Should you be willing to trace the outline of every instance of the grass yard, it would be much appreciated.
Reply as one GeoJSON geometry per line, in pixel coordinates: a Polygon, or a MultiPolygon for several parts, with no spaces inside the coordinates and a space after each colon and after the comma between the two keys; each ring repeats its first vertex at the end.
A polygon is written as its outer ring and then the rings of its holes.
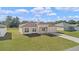
{"type": "Polygon", "coordinates": [[[14,28],[8,29],[8,30],[11,34],[12,32],[12,40],[11,38],[7,40],[0,40],[0,50],[3,51],[58,51],[73,47],[74,46],[75,46],[79,45],[79,44],[69,40],[57,37],[57,36],[43,35],[33,36],[29,36],[23,35],[19,33],[18,29],[14,28]]]}
{"type": "Polygon", "coordinates": [[[76,37],[79,37],[79,31],[59,31],[62,33],[69,35],[76,37]]]}

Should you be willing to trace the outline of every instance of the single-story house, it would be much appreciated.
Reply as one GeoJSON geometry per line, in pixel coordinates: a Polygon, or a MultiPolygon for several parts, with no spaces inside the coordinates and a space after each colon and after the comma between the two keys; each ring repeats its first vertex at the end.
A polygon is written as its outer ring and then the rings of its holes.
{"type": "Polygon", "coordinates": [[[56,26],[57,30],[61,31],[68,30],[72,30],[70,31],[77,30],[76,27],[77,26],[73,24],[69,24],[67,23],[64,22],[56,24],[56,26]]]}
{"type": "Polygon", "coordinates": [[[56,27],[54,23],[50,23],[38,22],[27,22],[27,23],[19,25],[19,30],[21,34],[29,34],[36,33],[40,34],[47,33],[51,33],[56,32],[56,27]]]}
{"type": "Polygon", "coordinates": [[[7,32],[7,29],[5,25],[0,24],[0,37],[4,37],[7,32]]]}

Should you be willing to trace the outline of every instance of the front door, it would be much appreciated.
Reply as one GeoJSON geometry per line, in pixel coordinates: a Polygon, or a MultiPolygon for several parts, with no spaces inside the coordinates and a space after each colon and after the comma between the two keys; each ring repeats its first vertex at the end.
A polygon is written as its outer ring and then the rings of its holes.
{"type": "Polygon", "coordinates": [[[47,33],[47,27],[41,27],[40,30],[40,32],[45,33],[47,33]]]}

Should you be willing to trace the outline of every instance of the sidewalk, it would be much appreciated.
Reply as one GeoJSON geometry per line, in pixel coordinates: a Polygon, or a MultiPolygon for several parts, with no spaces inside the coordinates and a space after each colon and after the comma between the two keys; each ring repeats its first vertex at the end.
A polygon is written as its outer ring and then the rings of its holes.
{"type": "Polygon", "coordinates": [[[53,33],[59,37],[63,38],[74,41],[75,42],[79,43],[79,38],[67,35],[58,33],[53,33]]]}
{"type": "Polygon", "coordinates": [[[64,50],[67,51],[79,51],[79,44],[78,46],[68,49],[64,50]]]}

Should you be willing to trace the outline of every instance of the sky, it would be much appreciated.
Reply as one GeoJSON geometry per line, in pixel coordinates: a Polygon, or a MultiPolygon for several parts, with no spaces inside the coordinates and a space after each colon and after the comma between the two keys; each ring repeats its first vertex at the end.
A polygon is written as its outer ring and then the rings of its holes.
{"type": "Polygon", "coordinates": [[[79,7],[0,7],[0,21],[4,21],[6,17],[7,16],[11,16],[16,17],[17,15],[20,19],[20,21],[26,20],[29,21],[42,21],[46,22],[51,21],[63,20],[67,20],[67,21],[72,19],[75,20],[79,20],[79,7]]]}

